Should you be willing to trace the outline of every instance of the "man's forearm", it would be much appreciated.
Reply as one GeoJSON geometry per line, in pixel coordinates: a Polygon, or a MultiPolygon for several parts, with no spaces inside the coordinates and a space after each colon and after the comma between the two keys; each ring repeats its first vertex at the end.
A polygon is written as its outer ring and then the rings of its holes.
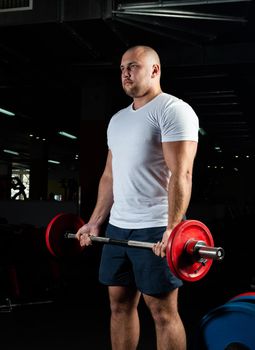
{"type": "Polygon", "coordinates": [[[183,218],[186,213],[190,200],[191,196],[192,184],[192,179],[191,175],[187,174],[186,176],[172,176],[169,183],[168,196],[169,207],[168,218],[168,228],[173,229],[183,218]]]}
{"type": "Polygon", "coordinates": [[[97,201],[95,208],[90,218],[89,223],[92,223],[100,226],[105,220],[109,213],[113,203],[113,191],[112,180],[111,176],[103,175],[99,183],[97,201]]]}

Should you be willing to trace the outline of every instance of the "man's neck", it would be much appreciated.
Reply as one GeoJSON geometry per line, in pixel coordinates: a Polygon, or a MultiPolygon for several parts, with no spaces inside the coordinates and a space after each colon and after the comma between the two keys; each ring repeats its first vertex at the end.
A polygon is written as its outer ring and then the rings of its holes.
{"type": "Polygon", "coordinates": [[[133,99],[133,109],[136,110],[142,107],[153,99],[157,96],[162,93],[162,91],[161,89],[157,89],[159,90],[154,91],[151,93],[145,95],[145,96],[135,98],[137,97],[134,97],[133,99]]]}

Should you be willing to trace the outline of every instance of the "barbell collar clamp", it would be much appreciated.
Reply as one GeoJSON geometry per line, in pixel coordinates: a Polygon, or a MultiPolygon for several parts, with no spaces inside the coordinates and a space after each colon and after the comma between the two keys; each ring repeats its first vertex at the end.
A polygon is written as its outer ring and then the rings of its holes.
{"type": "Polygon", "coordinates": [[[186,252],[192,255],[197,254],[201,257],[219,261],[224,259],[225,254],[224,249],[221,247],[215,247],[207,246],[205,242],[200,240],[189,239],[186,244],[185,247],[186,252]]]}

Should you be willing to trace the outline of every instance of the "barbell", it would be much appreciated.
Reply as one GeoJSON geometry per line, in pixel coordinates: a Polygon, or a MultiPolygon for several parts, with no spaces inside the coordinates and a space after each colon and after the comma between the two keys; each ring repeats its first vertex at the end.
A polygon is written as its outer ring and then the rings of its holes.
{"type": "Polygon", "coordinates": [[[19,303],[12,303],[12,301],[8,298],[6,298],[4,304],[0,304],[0,313],[8,313],[12,312],[15,308],[24,307],[28,307],[38,305],[50,304],[53,303],[53,300],[44,300],[27,302],[19,303]]]}
{"type": "MultiPolygon", "coordinates": [[[[170,269],[175,276],[185,281],[192,282],[198,281],[206,275],[214,261],[221,261],[224,257],[225,253],[223,247],[214,247],[214,241],[211,233],[208,227],[200,221],[196,220],[185,220],[178,224],[172,232],[168,240],[166,250],[166,258],[170,269]]],[[[77,239],[75,234],[84,223],[81,217],[73,213],[58,213],[47,225],[45,237],[47,249],[54,257],[70,257],[75,256],[84,250],[77,239]]],[[[130,240],[122,240],[105,237],[99,237],[91,235],[90,238],[92,242],[97,242],[107,244],[112,244],[124,246],[131,248],[141,248],[152,249],[155,243],[151,242],[136,241],[130,240]]]]}

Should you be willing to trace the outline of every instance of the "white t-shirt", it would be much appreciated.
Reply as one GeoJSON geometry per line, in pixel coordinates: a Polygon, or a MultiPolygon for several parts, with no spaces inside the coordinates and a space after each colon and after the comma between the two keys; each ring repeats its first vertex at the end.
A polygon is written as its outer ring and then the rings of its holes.
{"type": "Polygon", "coordinates": [[[107,132],[108,146],[112,153],[113,189],[114,202],[111,210],[109,222],[113,225],[123,228],[142,228],[166,226],[168,221],[168,185],[171,174],[165,163],[162,148],[162,142],[166,142],[186,140],[198,141],[198,118],[194,111],[187,103],[176,97],[165,93],[162,93],[140,108],[134,111],[132,104],[113,115],[109,123],[107,132]]]}

